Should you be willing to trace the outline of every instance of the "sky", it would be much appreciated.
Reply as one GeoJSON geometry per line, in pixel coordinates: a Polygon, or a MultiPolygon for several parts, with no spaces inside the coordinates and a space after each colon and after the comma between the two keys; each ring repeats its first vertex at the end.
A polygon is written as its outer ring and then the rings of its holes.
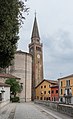
{"type": "Polygon", "coordinates": [[[26,6],[30,8],[29,11],[29,15],[25,14],[26,20],[24,20],[24,23],[20,29],[19,33],[20,39],[18,43],[18,50],[23,50],[21,51],[29,52],[29,50],[28,45],[29,45],[31,41],[31,37],[34,20],[35,14],[35,10],[36,12],[37,22],[39,30],[40,37],[43,44],[43,60],[44,78],[47,79],[58,79],[58,78],[72,74],[73,74],[73,0],[27,0],[26,6]]]}

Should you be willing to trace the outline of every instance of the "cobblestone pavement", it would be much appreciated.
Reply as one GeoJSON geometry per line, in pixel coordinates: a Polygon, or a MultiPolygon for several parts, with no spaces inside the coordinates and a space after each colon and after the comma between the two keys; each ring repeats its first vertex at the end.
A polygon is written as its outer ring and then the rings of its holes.
{"type": "Polygon", "coordinates": [[[56,112],[56,114],[53,110],[53,112],[50,110],[49,110],[46,108],[39,105],[37,105],[33,103],[22,103],[24,104],[21,103],[17,105],[16,108],[14,119],[73,119],[73,118],[66,116],[67,115],[60,114],[56,112]]]}
{"type": "Polygon", "coordinates": [[[0,109],[0,119],[13,119],[14,117],[15,110],[16,104],[17,103],[10,103],[5,106],[1,108],[0,109]]]}

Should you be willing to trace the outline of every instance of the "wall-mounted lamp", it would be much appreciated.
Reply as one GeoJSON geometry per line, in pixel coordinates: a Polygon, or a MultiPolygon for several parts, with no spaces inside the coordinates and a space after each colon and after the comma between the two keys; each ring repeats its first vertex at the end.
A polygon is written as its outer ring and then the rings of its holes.
{"type": "Polygon", "coordinates": [[[2,94],[3,93],[5,92],[4,85],[1,90],[2,94]]]}
{"type": "Polygon", "coordinates": [[[21,92],[23,89],[23,83],[19,83],[21,84],[21,92]]]}

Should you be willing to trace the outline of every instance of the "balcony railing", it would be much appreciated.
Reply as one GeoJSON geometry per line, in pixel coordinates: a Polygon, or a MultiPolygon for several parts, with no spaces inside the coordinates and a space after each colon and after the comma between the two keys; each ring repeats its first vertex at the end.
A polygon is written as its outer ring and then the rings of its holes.
{"type": "Polygon", "coordinates": [[[69,94],[64,94],[64,97],[72,97],[72,93],[67,93],[69,94]]]}

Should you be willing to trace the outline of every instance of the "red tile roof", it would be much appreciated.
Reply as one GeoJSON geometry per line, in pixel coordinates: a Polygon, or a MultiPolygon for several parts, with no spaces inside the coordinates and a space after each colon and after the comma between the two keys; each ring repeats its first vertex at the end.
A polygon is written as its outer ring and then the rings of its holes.
{"type": "Polygon", "coordinates": [[[50,86],[50,88],[55,88],[60,86],[57,85],[52,85],[54,86],[50,86]]]}
{"type": "Polygon", "coordinates": [[[6,87],[10,87],[10,85],[0,82],[0,87],[4,87],[2,86],[6,87]]]}
{"type": "Polygon", "coordinates": [[[56,84],[56,86],[58,81],[52,80],[47,80],[45,79],[41,81],[35,88],[36,88],[45,81],[49,82],[47,83],[55,84],[56,84]]]}
{"type": "Polygon", "coordinates": [[[21,79],[13,75],[4,73],[0,73],[0,77],[5,78],[15,78],[20,80],[21,79]]]}

